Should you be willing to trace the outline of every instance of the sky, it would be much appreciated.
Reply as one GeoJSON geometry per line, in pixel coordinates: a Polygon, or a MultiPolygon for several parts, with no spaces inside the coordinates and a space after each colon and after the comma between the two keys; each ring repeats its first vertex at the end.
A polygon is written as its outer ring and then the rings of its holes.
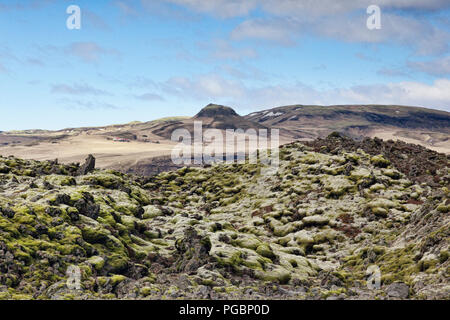
{"type": "Polygon", "coordinates": [[[440,0],[229,0],[0,0],[0,131],[31,129],[61,129],[70,127],[95,126],[150,120],[170,116],[192,116],[208,103],[227,104],[243,115],[259,110],[285,105],[386,104],[410,105],[450,111],[450,0],[440,0]],[[80,7],[80,29],[68,29],[67,20],[72,16],[66,12],[70,4],[80,7]],[[366,11],[371,4],[380,7],[380,29],[368,29],[367,22],[373,14],[366,11]]]}

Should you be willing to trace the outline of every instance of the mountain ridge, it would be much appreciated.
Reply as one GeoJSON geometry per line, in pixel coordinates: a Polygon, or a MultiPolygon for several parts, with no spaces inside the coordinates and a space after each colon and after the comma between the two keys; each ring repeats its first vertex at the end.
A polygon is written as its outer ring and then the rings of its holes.
{"type": "Polygon", "coordinates": [[[156,172],[144,168],[174,168],[164,163],[170,160],[170,155],[175,142],[171,141],[172,133],[178,129],[186,130],[193,135],[195,121],[201,121],[203,129],[233,130],[264,129],[280,129],[280,145],[296,141],[310,141],[328,136],[331,132],[339,132],[357,140],[376,137],[385,140],[401,140],[409,143],[418,144],[442,153],[450,154],[450,112],[416,107],[376,105],[320,106],[293,105],[264,110],[242,116],[229,107],[210,103],[193,117],[172,117],[146,122],[134,122],[126,124],[98,127],[74,128],[56,131],[38,131],[6,132],[0,133],[0,154],[7,156],[12,155],[28,159],[49,160],[57,158],[63,163],[82,162],[87,154],[95,154],[100,168],[120,169],[124,172],[156,172]]]}

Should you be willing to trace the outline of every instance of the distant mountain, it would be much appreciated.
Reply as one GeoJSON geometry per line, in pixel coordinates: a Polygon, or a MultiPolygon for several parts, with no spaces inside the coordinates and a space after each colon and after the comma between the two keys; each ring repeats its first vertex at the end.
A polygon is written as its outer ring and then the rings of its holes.
{"type": "Polygon", "coordinates": [[[345,130],[358,127],[363,129],[389,126],[406,129],[450,130],[450,113],[443,111],[415,107],[376,105],[361,105],[319,106],[293,105],[295,106],[289,106],[279,107],[250,114],[245,117],[246,119],[270,126],[292,125],[304,127],[315,127],[326,128],[332,130],[340,129],[345,130]]]}
{"type": "Polygon", "coordinates": [[[264,128],[279,129],[285,141],[310,140],[327,136],[333,132],[339,132],[358,140],[364,137],[379,137],[385,139],[398,139],[420,144],[425,146],[440,148],[445,144],[450,142],[450,113],[436,110],[417,107],[378,105],[346,105],[326,106],[300,105],[284,106],[252,113],[242,117],[229,107],[213,104],[209,104],[193,117],[180,120],[161,122],[150,129],[153,134],[169,139],[175,129],[184,128],[192,132],[194,121],[202,121],[203,128],[230,129],[241,129],[246,130],[250,128],[259,129],[264,128]]]}
{"type": "Polygon", "coordinates": [[[225,106],[213,104],[209,104],[201,110],[198,114],[191,118],[180,121],[178,121],[163,123],[153,129],[151,133],[170,139],[173,131],[177,129],[183,128],[192,133],[193,131],[195,121],[201,121],[204,129],[210,128],[223,130],[230,129],[241,129],[246,130],[250,128],[258,129],[262,128],[266,128],[266,126],[262,124],[245,118],[237,114],[232,108],[225,106]]]}
{"type": "Polygon", "coordinates": [[[280,145],[299,140],[308,141],[327,136],[333,132],[339,132],[359,141],[366,137],[388,140],[401,140],[408,143],[418,144],[442,153],[450,154],[450,113],[442,111],[416,107],[376,105],[357,105],[323,106],[299,105],[285,106],[257,112],[242,117],[230,107],[214,104],[209,104],[198,112],[194,117],[172,117],[146,122],[137,121],[125,124],[99,127],[71,128],[57,131],[39,130],[14,131],[0,133],[0,155],[6,156],[13,155],[22,158],[40,160],[51,160],[58,158],[61,163],[80,162],[90,153],[96,156],[98,166],[102,168],[110,168],[130,173],[132,172],[147,175],[175,168],[169,158],[175,142],[171,141],[172,133],[177,129],[187,129],[192,135],[195,121],[201,121],[203,130],[211,128],[222,130],[231,129],[280,129],[280,145]]]}
{"type": "Polygon", "coordinates": [[[377,136],[381,134],[384,139],[389,134],[395,137],[416,140],[420,143],[430,146],[436,145],[442,142],[448,141],[450,133],[450,113],[442,111],[416,107],[377,105],[356,105],[322,106],[293,105],[291,106],[279,107],[250,114],[244,117],[249,120],[271,128],[279,128],[290,134],[293,139],[303,139],[308,140],[326,136],[332,132],[337,131],[356,138],[377,136]]]}

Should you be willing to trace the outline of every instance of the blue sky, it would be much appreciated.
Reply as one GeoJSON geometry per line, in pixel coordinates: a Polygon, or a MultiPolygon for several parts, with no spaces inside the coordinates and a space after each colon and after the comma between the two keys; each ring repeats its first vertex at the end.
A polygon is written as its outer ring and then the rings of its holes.
{"type": "Polygon", "coordinates": [[[0,5],[0,130],[28,129],[32,128],[55,129],[129,122],[135,120],[146,121],[166,116],[195,114],[203,106],[212,102],[231,106],[241,114],[272,107],[293,104],[395,104],[421,106],[450,111],[450,2],[446,0],[356,0],[352,1],[234,0],[71,0],[1,0],[0,5]],[[381,8],[381,30],[370,30],[366,27],[367,7],[373,3],[381,8]],[[66,26],[68,5],[78,5],[81,10],[81,30],[69,30],[66,26]]]}

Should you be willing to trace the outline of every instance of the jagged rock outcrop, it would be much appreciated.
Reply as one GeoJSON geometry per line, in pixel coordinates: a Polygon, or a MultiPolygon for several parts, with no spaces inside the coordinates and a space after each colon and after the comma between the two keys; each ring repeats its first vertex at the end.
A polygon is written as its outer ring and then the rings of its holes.
{"type": "Polygon", "coordinates": [[[90,153],[86,159],[84,164],[80,167],[77,173],[79,175],[85,175],[91,172],[95,169],[95,163],[96,159],[90,153]]]}

